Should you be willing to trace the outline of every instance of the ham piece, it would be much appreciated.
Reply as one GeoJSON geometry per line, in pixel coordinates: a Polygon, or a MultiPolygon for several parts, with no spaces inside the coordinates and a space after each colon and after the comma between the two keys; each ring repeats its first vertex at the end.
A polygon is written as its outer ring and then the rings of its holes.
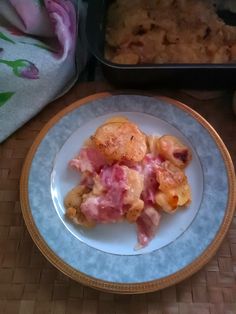
{"type": "Polygon", "coordinates": [[[100,173],[100,182],[104,188],[104,192],[99,196],[93,195],[88,197],[81,205],[81,211],[89,220],[93,220],[97,222],[102,223],[115,222],[121,219],[124,214],[123,207],[123,201],[124,195],[128,188],[126,174],[123,167],[117,164],[112,165],[114,166],[107,166],[103,168],[100,173]]]}
{"type": "Polygon", "coordinates": [[[99,172],[103,166],[107,164],[106,161],[105,157],[95,148],[91,147],[87,147],[82,149],[77,157],[73,159],[69,162],[69,166],[70,166],[83,173],[83,172],[87,171],[91,173],[95,172],[99,172]]]}
{"type": "Polygon", "coordinates": [[[153,205],[155,202],[155,195],[157,192],[159,184],[158,183],[156,179],[156,172],[158,168],[161,164],[163,160],[159,157],[153,157],[151,154],[147,154],[144,159],[143,162],[143,166],[142,170],[144,177],[144,189],[142,193],[142,198],[146,206],[147,205],[153,205]]]}
{"type": "Polygon", "coordinates": [[[161,216],[159,212],[155,209],[152,207],[148,207],[146,208],[145,208],[141,215],[138,219],[136,223],[137,223],[138,235],[138,243],[139,247],[143,247],[146,246],[155,235],[160,221],[161,216]]]}

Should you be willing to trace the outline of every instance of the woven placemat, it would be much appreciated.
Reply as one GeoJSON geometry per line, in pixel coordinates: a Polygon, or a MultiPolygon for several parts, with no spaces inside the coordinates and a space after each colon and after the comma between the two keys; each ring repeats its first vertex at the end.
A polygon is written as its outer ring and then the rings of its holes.
{"type": "MultiPolygon", "coordinates": [[[[24,159],[31,145],[38,133],[49,119],[59,111],[76,100],[85,96],[113,88],[103,83],[91,83],[76,86],[66,95],[49,105],[38,115],[0,145],[0,313],[41,314],[53,313],[58,314],[76,313],[89,314],[95,313],[104,314],[121,314],[125,313],[138,314],[199,314],[227,314],[236,313],[236,215],[233,221],[225,239],[217,253],[203,269],[188,279],[172,287],[153,293],[138,295],[116,295],[97,291],[73,281],[54,268],[39,251],[30,237],[26,228],[22,217],[19,199],[19,180],[24,159]]],[[[194,99],[190,95],[176,91],[169,92],[161,91],[161,93],[179,99],[189,105],[201,114],[212,124],[224,141],[236,166],[236,117],[233,113],[231,103],[233,95],[229,92],[222,93],[217,99],[205,100],[194,99]]]]}

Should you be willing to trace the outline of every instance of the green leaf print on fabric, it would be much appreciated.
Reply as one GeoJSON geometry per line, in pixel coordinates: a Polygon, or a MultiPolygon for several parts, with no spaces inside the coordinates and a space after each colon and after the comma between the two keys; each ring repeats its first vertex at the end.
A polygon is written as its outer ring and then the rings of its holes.
{"type": "Polygon", "coordinates": [[[5,33],[0,32],[0,39],[4,40],[5,41],[9,42],[13,44],[15,44],[15,42],[4,34],[5,33]]]}
{"type": "Polygon", "coordinates": [[[0,107],[4,105],[15,93],[13,92],[0,92],[0,107]]]}
{"type": "MultiPolygon", "coordinates": [[[[22,40],[17,40],[17,42],[14,41],[5,34],[2,32],[0,32],[0,39],[2,39],[13,44],[20,43],[37,47],[51,52],[56,53],[58,49],[51,47],[45,43],[39,41],[37,42],[29,42],[22,40]]],[[[8,29],[13,35],[18,36],[22,36],[26,39],[29,37],[27,36],[23,36],[25,34],[19,31],[17,34],[17,30],[11,31],[13,30],[8,29]]]]}
{"type": "Polygon", "coordinates": [[[18,42],[20,43],[33,46],[37,47],[41,49],[43,49],[50,52],[55,53],[57,52],[57,49],[55,48],[53,48],[43,43],[36,43],[21,41],[18,42]]]}
{"type": "Polygon", "coordinates": [[[14,60],[16,61],[11,61],[0,59],[0,64],[4,64],[12,68],[12,70],[14,74],[15,75],[22,78],[33,79],[38,79],[39,77],[39,71],[37,67],[31,62],[27,60],[22,59],[14,60]]]}

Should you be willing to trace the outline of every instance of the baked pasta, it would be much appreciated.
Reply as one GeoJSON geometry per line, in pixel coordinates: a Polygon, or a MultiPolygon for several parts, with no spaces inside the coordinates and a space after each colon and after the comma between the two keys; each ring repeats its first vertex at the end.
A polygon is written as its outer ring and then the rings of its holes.
{"type": "Polygon", "coordinates": [[[106,35],[105,58],[117,64],[145,64],[149,63],[153,64],[172,63],[227,63],[236,61],[236,27],[227,25],[218,17],[215,7],[215,1],[211,0],[135,0],[131,1],[121,0],[115,0],[110,6],[108,12],[106,30],[106,35]]]}
{"type": "Polygon", "coordinates": [[[191,152],[189,148],[174,136],[166,135],[160,137],[147,135],[142,132],[136,124],[123,117],[113,117],[100,126],[91,137],[87,140],[77,156],[70,161],[69,166],[79,173],[81,177],[80,183],[67,194],[64,200],[66,211],[66,216],[77,224],[89,228],[102,223],[116,223],[126,220],[137,225],[138,247],[145,247],[157,232],[162,212],[173,214],[179,209],[184,207],[191,202],[191,190],[184,170],[191,160],[191,152]]]}

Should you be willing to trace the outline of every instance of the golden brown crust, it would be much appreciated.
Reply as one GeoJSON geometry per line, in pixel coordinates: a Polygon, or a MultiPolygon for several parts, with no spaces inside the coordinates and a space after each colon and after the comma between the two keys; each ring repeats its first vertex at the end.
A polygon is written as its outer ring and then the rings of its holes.
{"type": "Polygon", "coordinates": [[[155,196],[155,201],[158,207],[162,210],[168,213],[173,214],[177,210],[178,204],[178,196],[172,193],[170,193],[170,191],[167,193],[161,192],[163,191],[158,191],[155,196]]]}
{"type": "Polygon", "coordinates": [[[76,208],[76,209],[80,207],[82,200],[82,196],[85,192],[86,191],[86,187],[82,185],[79,185],[73,188],[73,189],[69,191],[64,199],[64,204],[66,208],[76,208]]]}
{"type": "Polygon", "coordinates": [[[155,135],[147,135],[146,138],[148,150],[148,152],[154,154],[152,155],[157,155],[158,151],[157,153],[157,142],[159,137],[155,135]]]}
{"type": "Polygon", "coordinates": [[[108,160],[117,161],[128,161],[137,162],[141,161],[144,157],[147,151],[146,138],[145,136],[134,123],[121,121],[123,122],[112,122],[104,124],[97,129],[92,139],[95,145],[103,154],[108,160]]]}
{"type": "Polygon", "coordinates": [[[235,48],[236,40],[236,27],[226,25],[223,20],[218,17],[216,10],[213,4],[216,1],[197,0],[160,0],[156,1],[146,0],[135,0],[131,1],[117,0],[112,2],[108,10],[106,33],[105,58],[117,64],[125,64],[150,63],[154,64],[169,63],[225,63],[234,62],[236,58],[236,52],[235,48]]]}
{"type": "Polygon", "coordinates": [[[137,200],[137,201],[133,203],[131,207],[129,209],[126,215],[126,219],[131,223],[135,222],[141,214],[144,208],[144,202],[140,199],[137,200]]]}
{"type": "Polygon", "coordinates": [[[166,159],[173,163],[176,166],[180,168],[184,168],[188,165],[192,158],[191,152],[189,148],[185,145],[179,139],[174,136],[170,135],[164,135],[158,139],[157,144],[157,150],[159,153],[161,155],[166,159]]]}

